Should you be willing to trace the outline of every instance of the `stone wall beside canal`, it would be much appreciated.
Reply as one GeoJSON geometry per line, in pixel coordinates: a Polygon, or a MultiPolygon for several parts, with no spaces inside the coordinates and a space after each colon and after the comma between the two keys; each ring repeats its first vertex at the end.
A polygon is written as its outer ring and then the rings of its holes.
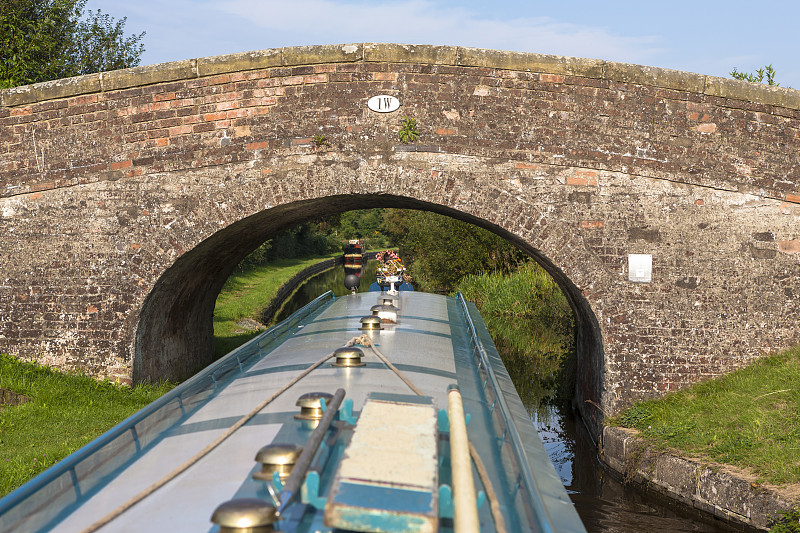
{"type": "Polygon", "coordinates": [[[736,525],[741,525],[765,531],[780,517],[780,513],[800,505],[800,496],[787,489],[757,482],[755,477],[741,470],[725,465],[684,458],[653,447],[639,437],[636,430],[618,427],[606,426],[603,430],[600,458],[613,472],[625,482],[669,497],[689,507],[705,512],[736,525]]]}

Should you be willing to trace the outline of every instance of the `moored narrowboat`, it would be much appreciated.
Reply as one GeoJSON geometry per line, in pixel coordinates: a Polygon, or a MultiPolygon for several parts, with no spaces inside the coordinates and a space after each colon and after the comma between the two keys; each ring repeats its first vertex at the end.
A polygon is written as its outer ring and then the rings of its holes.
{"type": "Polygon", "coordinates": [[[363,244],[360,240],[356,239],[354,240],[349,240],[347,244],[344,248],[344,267],[345,275],[352,274],[356,275],[360,277],[362,273],[363,269],[366,264],[366,252],[363,244]]]}

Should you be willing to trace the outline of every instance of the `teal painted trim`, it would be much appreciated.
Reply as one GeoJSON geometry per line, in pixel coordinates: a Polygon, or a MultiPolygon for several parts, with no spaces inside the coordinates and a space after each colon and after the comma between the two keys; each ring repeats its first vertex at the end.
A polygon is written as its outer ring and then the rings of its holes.
{"type": "MultiPolygon", "coordinates": [[[[363,317],[363,314],[356,315],[347,315],[332,317],[317,319],[313,322],[318,323],[333,321],[338,321],[352,319],[359,319],[363,317]]],[[[406,319],[411,319],[423,321],[428,322],[432,322],[444,324],[449,324],[450,322],[444,319],[437,319],[428,317],[412,315],[405,315],[404,313],[403,318],[406,319]]]]}
{"type": "MultiPolygon", "coordinates": [[[[206,420],[199,422],[183,424],[172,429],[165,433],[164,438],[181,435],[221,429],[225,430],[229,428],[241,418],[241,416],[233,416],[206,420]]],[[[286,412],[261,413],[253,417],[247,422],[246,426],[256,426],[276,424],[283,424],[292,420],[297,411],[286,412]]]]}
{"type": "MultiPolygon", "coordinates": [[[[350,328],[339,328],[327,330],[318,330],[310,332],[304,332],[293,335],[296,337],[300,337],[320,335],[328,335],[332,333],[351,333],[359,331],[356,327],[352,327],[350,328]]],[[[446,338],[450,338],[451,335],[443,333],[408,328],[403,330],[405,332],[414,333],[422,335],[427,335],[446,338]]],[[[378,338],[379,341],[380,330],[377,330],[378,338]]]]}
{"type": "Polygon", "coordinates": [[[454,506],[452,493],[452,489],[448,484],[444,484],[439,487],[439,517],[452,519],[454,516],[454,506]]]}
{"type": "MultiPolygon", "coordinates": [[[[456,373],[444,370],[429,368],[417,365],[403,364],[394,365],[403,372],[412,373],[418,373],[436,376],[456,380],[456,373]]],[[[293,364],[291,365],[284,365],[247,372],[245,376],[250,377],[285,372],[295,372],[305,370],[309,364],[293,364]]],[[[351,371],[362,369],[372,369],[385,370],[386,366],[381,362],[367,362],[363,367],[352,367],[347,370],[351,371]]],[[[322,369],[328,369],[337,368],[330,365],[319,368],[322,369]]]]}
{"type": "Polygon", "coordinates": [[[377,512],[371,516],[366,516],[354,509],[341,509],[338,513],[338,518],[335,528],[339,529],[377,533],[405,533],[426,530],[434,530],[436,519],[429,519],[425,517],[409,515],[398,515],[385,512],[377,512]],[[429,525],[433,520],[434,526],[429,525]]]}
{"type": "Polygon", "coordinates": [[[423,396],[392,393],[376,392],[372,392],[368,394],[367,400],[372,400],[386,402],[401,403],[423,405],[433,405],[433,398],[429,396],[423,396]]]}
{"type": "Polygon", "coordinates": [[[319,510],[324,509],[327,501],[327,498],[320,496],[320,475],[315,471],[309,471],[301,488],[301,502],[312,506],[319,510]]]}
{"type": "Polygon", "coordinates": [[[447,411],[444,409],[439,409],[437,416],[437,424],[438,430],[440,434],[449,433],[449,419],[447,415],[447,411]]]}
{"type": "MultiPolygon", "coordinates": [[[[371,484],[364,484],[348,482],[341,482],[334,498],[336,506],[345,506],[356,509],[361,509],[365,516],[369,515],[389,513],[418,514],[422,515],[429,514],[435,510],[436,499],[430,492],[382,486],[371,484]]],[[[358,511],[354,511],[351,516],[358,516],[358,511]]]]}
{"type": "MultiPolygon", "coordinates": [[[[446,409],[439,409],[437,416],[437,425],[439,433],[449,433],[449,420],[446,409]]],[[[471,418],[471,413],[465,413],[465,426],[469,426],[471,418]]]]}
{"type": "Polygon", "coordinates": [[[357,417],[353,413],[353,405],[354,403],[352,398],[348,398],[344,400],[344,401],[339,411],[339,419],[346,423],[351,425],[355,425],[357,421],[357,417]]]}
{"type": "Polygon", "coordinates": [[[405,321],[410,319],[443,324],[450,324],[449,320],[443,319],[438,319],[427,317],[415,315],[409,315],[403,314],[402,316],[405,321]]]}

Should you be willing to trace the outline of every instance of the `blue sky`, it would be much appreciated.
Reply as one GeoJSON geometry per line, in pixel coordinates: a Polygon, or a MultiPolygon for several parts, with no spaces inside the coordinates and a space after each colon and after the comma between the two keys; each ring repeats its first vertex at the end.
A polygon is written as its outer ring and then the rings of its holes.
{"type": "Polygon", "coordinates": [[[771,63],[781,85],[800,89],[800,2],[765,0],[758,3],[738,1],[676,0],[657,2],[644,0],[534,1],[491,0],[458,2],[447,0],[129,0],[88,0],[87,9],[100,9],[116,18],[127,17],[126,33],[147,32],[142,64],[147,64],[286,46],[364,42],[387,42],[417,44],[443,44],[586,57],[663,67],[726,77],[734,67],[747,72],[771,63]]]}

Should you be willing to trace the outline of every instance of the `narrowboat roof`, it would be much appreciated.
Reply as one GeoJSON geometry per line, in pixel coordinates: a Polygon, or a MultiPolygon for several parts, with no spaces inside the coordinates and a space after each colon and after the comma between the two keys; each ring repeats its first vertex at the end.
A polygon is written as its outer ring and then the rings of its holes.
{"type": "Polygon", "coordinates": [[[474,306],[462,299],[417,292],[385,293],[368,292],[336,298],[329,292],[225,357],[0,501],[0,531],[220,531],[209,519],[226,501],[267,501],[280,510],[279,531],[331,531],[344,528],[366,531],[418,530],[453,531],[452,482],[447,391],[458,388],[467,417],[466,432],[486,470],[492,491],[477,474],[471,491],[496,494],[492,503],[477,497],[481,531],[497,531],[490,504],[496,503],[507,531],[585,531],[474,306]],[[299,450],[311,446],[316,438],[320,445],[308,453],[308,471],[285,479],[254,460],[265,446],[278,444],[299,450]],[[301,479],[301,488],[282,506],[294,478],[301,479]],[[321,360],[349,343],[350,348],[314,367],[321,360]],[[366,321],[381,329],[360,329],[366,321]],[[378,305],[383,315],[370,314],[378,305]],[[203,454],[216,439],[222,440],[203,454]]]}

